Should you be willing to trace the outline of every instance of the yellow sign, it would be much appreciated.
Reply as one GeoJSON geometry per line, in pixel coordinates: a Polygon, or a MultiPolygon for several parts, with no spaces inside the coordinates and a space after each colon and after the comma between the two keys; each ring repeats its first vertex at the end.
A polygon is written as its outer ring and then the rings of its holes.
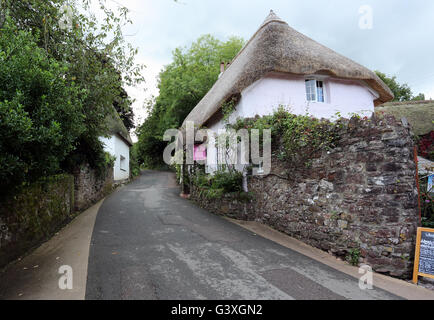
{"type": "Polygon", "coordinates": [[[416,285],[418,282],[418,277],[421,276],[430,278],[434,278],[434,229],[426,228],[418,228],[417,233],[414,268],[413,281],[416,285]]]}

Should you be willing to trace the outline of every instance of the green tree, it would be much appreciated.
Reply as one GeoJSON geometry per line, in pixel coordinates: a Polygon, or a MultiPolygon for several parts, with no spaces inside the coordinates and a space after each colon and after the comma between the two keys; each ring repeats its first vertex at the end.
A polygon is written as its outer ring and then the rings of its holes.
{"type": "Polygon", "coordinates": [[[393,101],[400,101],[421,100],[425,100],[425,97],[423,93],[419,93],[417,96],[413,96],[413,94],[411,88],[405,83],[401,84],[397,81],[396,76],[390,77],[383,73],[379,71],[375,71],[375,72],[382,81],[390,88],[393,93],[395,97],[393,101]]]}
{"type": "Polygon", "coordinates": [[[132,101],[125,93],[124,87],[143,81],[142,71],[144,66],[135,64],[134,58],[138,51],[125,41],[122,32],[122,28],[131,22],[128,18],[128,9],[120,5],[117,10],[112,10],[107,7],[104,0],[95,0],[105,16],[100,23],[92,12],[90,0],[81,0],[77,1],[59,0],[48,1],[42,0],[1,0],[2,12],[6,12],[18,29],[30,31],[37,39],[38,46],[44,49],[49,57],[68,65],[68,70],[65,76],[87,92],[83,110],[86,121],[86,127],[77,142],[77,146],[65,167],[74,166],[77,162],[88,161],[91,165],[96,166],[105,159],[101,143],[97,138],[106,133],[105,119],[115,107],[127,127],[131,129],[133,114],[131,108],[132,101]],[[65,28],[60,25],[63,21],[68,21],[65,28]]]}
{"type": "Polygon", "coordinates": [[[36,180],[40,177],[55,173],[60,169],[60,164],[75,147],[76,140],[85,130],[85,119],[83,113],[83,103],[86,98],[86,92],[65,76],[69,70],[67,65],[47,56],[46,52],[37,45],[38,40],[30,32],[18,31],[11,21],[7,20],[0,32],[0,168],[1,194],[24,182],[36,180]]]}
{"type": "Polygon", "coordinates": [[[160,92],[158,97],[147,102],[148,116],[144,123],[138,130],[138,152],[139,160],[151,167],[161,165],[163,151],[167,143],[162,140],[164,132],[170,128],[179,128],[186,117],[210,89],[217,80],[219,75],[221,62],[230,62],[243,46],[244,40],[237,37],[232,37],[223,42],[210,35],[203,35],[188,48],[178,48],[173,51],[173,62],[166,66],[160,74],[158,87],[160,92]]]}
{"type": "Polygon", "coordinates": [[[116,109],[124,122],[132,123],[131,99],[126,95],[125,86],[136,84],[144,80],[142,74],[143,66],[135,64],[134,58],[138,51],[125,41],[122,32],[122,27],[131,22],[128,18],[128,10],[120,5],[115,11],[106,8],[104,0],[97,0],[105,17],[100,24],[90,9],[90,0],[69,1],[65,0],[0,0],[0,31],[4,42],[0,48],[7,62],[16,57],[25,56],[31,64],[22,61],[16,65],[5,64],[6,68],[1,70],[5,80],[1,85],[7,93],[0,97],[2,108],[0,122],[3,127],[0,137],[1,142],[8,141],[7,127],[14,123],[20,124],[29,142],[21,151],[11,149],[11,143],[2,145],[11,163],[15,151],[22,155],[24,151],[30,154],[22,164],[18,161],[16,165],[24,170],[16,169],[12,166],[5,169],[3,173],[13,180],[3,180],[1,184],[31,180],[38,175],[42,176],[61,169],[68,170],[83,162],[87,162],[97,169],[106,165],[106,158],[99,137],[107,134],[106,118],[116,109]],[[56,151],[56,155],[51,158],[32,158],[39,146],[30,142],[34,141],[37,134],[39,141],[47,140],[46,148],[51,145],[55,150],[40,149],[41,155],[56,151]],[[47,122],[43,126],[48,126],[43,135],[30,128],[39,123],[41,114],[30,111],[29,108],[41,109],[47,122]],[[81,125],[73,120],[61,121],[62,117],[69,117],[68,100],[78,108],[73,113],[82,121],[81,125]],[[52,81],[52,90],[60,90],[58,96],[59,101],[50,96],[53,91],[46,87],[49,82],[50,76],[55,74],[60,78],[52,81]],[[54,165],[48,170],[29,170],[38,166],[45,168],[48,162],[54,165]],[[35,51],[35,57],[26,56],[28,47],[35,51]],[[64,81],[66,88],[73,90],[68,93],[61,87],[60,80],[64,81]],[[56,142],[60,136],[71,141],[56,142]],[[16,35],[26,35],[25,41],[16,35]],[[60,117],[58,121],[48,122],[56,117],[60,117]],[[67,123],[75,127],[69,131],[67,123]],[[59,108],[64,108],[64,114],[59,113],[59,108]],[[33,92],[22,89],[32,87],[33,92]],[[34,76],[41,73],[41,80],[34,76]],[[68,19],[68,24],[61,24],[68,19]],[[32,67],[39,68],[36,72],[32,67]],[[21,73],[14,74],[18,69],[21,73]],[[44,103],[42,108],[38,103],[44,103]],[[47,123],[53,123],[50,128],[47,123]],[[78,98],[78,102],[71,102],[78,98]]]}

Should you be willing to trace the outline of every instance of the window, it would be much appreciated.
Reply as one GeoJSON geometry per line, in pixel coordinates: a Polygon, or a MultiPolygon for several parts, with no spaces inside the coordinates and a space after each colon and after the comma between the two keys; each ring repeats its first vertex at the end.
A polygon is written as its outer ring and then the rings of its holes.
{"type": "Polygon", "coordinates": [[[120,170],[125,171],[126,171],[126,159],[125,157],[121,155],[120,158],[120,170]]]}
{"type": "Polygon", "coordinates": [[[306,95],[307,101],[314,102],[323,102],[325,101],[324,96],[324,85],[323,81],[321,81],[313,79],[308,79],[306,80],[305,81],[306,91],[306,95]]]}
{"type": "Polygon", "coordinates": [[[259,161],[261,162],[259,163],[257,173],[259,174],[263,174],[264,172],[263,165],[263,161],[259,161]]]}

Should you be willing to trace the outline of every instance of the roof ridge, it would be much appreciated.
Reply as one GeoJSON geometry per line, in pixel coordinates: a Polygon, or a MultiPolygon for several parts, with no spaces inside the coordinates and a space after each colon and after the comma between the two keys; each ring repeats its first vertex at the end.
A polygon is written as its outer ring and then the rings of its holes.
{"type": "Polygon", "coordinates": [[[277,16],[273,10],[270,10],[270,12],[262,24],[259,28],[260,29],[267,24],[274,21],[278,22],[282,22],[286,24],[288,24],[278,16],[277,16]]]}
{"type": "Polygon", "coordinates": [[[376,106],[393,99],[393,94],[375,73],[360,64],[295,30],[273,12],[271,10],[263,23],[233,59],[229,66],[208,92],[188,115],[184,121],[195,121],[202,126],[220,107],[222,102],[232,96],[240,94],[244,89],[271,71],[302,75],[312,74],[321,71],[325,71],[337,78],[363,80],[370,88],[379,93],[379,97],[373,101],[376,106]]]}
{"type": "Polygon", "coordinates": [[[240,50],[237,54],[232,60],[232,62],[241,54],[248,45],[256,36],[263,28],[272,22],[276,22],[285,24],[289,27],[288,23],[275,14],[274,10],[270,10],[270,12],[264,21],[258,29],[250,38],[240,50]]]}

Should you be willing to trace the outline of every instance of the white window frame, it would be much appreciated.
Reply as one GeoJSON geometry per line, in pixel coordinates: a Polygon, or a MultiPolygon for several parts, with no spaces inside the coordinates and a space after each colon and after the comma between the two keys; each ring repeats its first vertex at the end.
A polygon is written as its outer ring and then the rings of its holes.
{"type": "Polygon", "coordinates": [[[264,174],[263,163],[263,161],[260,161],[259,165],[258,163],[257,174],[262,175],[264,174]]]}
{"type": "Polygon", "coordinates": [[[305,97],[307,102],[318,103],[326,103],[327,99],[326,94],[326,86],[325,79],[321,77],[309,77],[305,79],[305,97]],[[314,91],[315,99],[313,100],[309,100],[308,97],[308,84],[310,81],[314,81],[314,91]],[[322,91],[323,101],[318,101],[318,83],[321,82],[322,86],[322,91]]]}
{"type": "Polygon", "coordinates": [[[126,171],[126,158],[124,156],[120,155],[120,161],[119,166],[120,164],[120,170],[125,171],[126,171]]]}

